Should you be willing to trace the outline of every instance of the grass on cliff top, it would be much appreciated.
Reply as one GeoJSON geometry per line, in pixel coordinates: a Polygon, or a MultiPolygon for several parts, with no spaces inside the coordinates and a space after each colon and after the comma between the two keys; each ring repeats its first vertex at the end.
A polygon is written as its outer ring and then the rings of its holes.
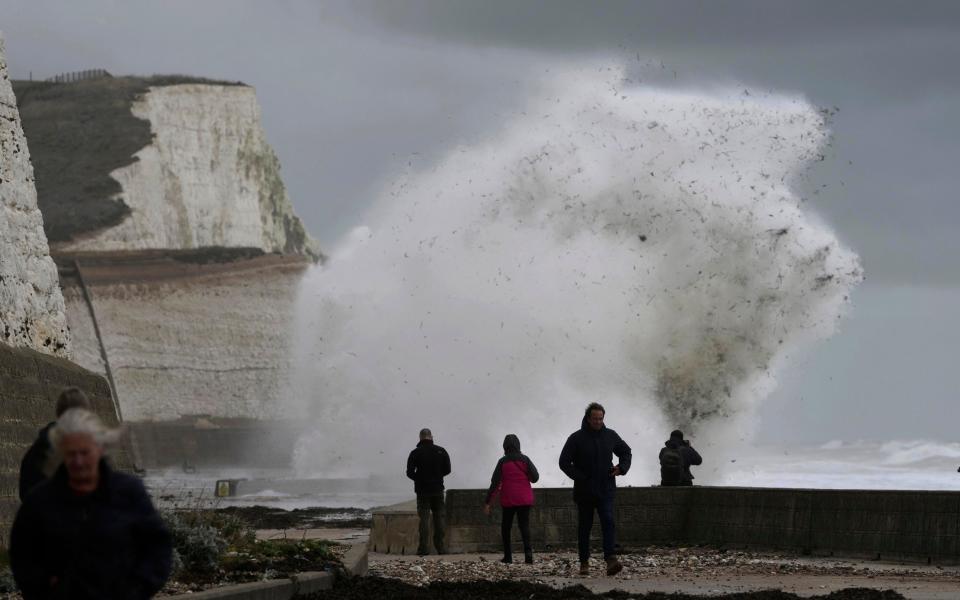
{"type": "Polygon", "coordinates": [[[33,165],[39,204],[47,237],[51,242],[68,241],[79,235],[119,224],[130,212],[122,197],[114,198],[123,188],[108,174],[137,160],[133,155],[153,140],[149,121],[135,117],[131,112],[131,105],[151,87],[191,83],[215,85],[246,85],[239,82],[227,82],[180,75],[160,75],[151,77],[107,77],[69,83],[12,81],[33,165]]]}

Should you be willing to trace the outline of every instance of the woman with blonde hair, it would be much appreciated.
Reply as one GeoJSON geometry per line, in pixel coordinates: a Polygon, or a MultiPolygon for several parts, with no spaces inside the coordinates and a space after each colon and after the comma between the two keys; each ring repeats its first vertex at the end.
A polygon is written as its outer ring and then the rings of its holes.
{"type": "Polygon", "coordinates": [[[27,495],[16,516],[11,533],[10,558],[12,572],[25,600],[56,598],[68,598],[78,600],[112,598],[147,599],[160,590],[170,573],[172,561],[172,544],[170,536],[139,478],[114,470],[105,459],[105,448],[119,439],[119,431],[107,428],[93,412],[77,408],[64,412],[50,431],[51,444],[63,461],[52,478],[40,484],[27,495]]]}

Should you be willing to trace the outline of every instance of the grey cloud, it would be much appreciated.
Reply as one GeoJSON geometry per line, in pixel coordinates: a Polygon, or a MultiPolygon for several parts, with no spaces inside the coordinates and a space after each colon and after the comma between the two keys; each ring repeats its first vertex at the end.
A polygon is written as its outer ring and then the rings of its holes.
{"type": "Polygon", "coordinates": [[[840,334],[818,346],[815,351],[788,367],[781,384],[760,412],[765,425],[759,436],[766,441],[805,442],[825,442],[829,440],[955,439],[957,373],[954,364],[953,342],[960,334],[960,321],[944,319],[944,315],[953,312],[960,298],[960,289],[928,286],[879,286],[868,284],[854,294],[854,310],[842,324],[840,334]]]}
{"type": "Polygon", "coordinates": [[[82,4],[49,0],[0,1],[12,74],[45,77],[61,71],[101,67],[123,75],[177,72],[245,81],[257,87],[268,137],[277,149],[293,202],[307,224],[328,246],[358,222],[378,192],[409,163],[426,167],[456,145],[481,138],[517,112],[536,77],[552,64],[589,58],[602,64],[625,60],[647,85],[686,86],[741,84],[754,90],[802,94],[818,105],[841,107],[833,123],[835,136],[829,159],[810,174],[809,201],[862,256],[873,281],[960,282],[960,276],[948,257],[960,250],[948,227],[960,221],[953,162],[960,153],[960,120],[954,115],[960,90],[954,62],[960,54],[960,4],[953,2],[903,2],[671,1],[585,3],[571,0],[533,2],[445,0],[392,2],[283,0],[275,3],[240,0],[149,2],[89,0],[82,4]]]}
{"type": "Polygon", "coordinates": [[[860,34],[871,36],[881,32],[915,29],[953,31],[960,23],[960,6],[947,0],[911,5],[891,0],[857,0],[837,3],[824,0],[797,2],[786,0],[649,0],[642,2],[627,0],[593,3],[570,0],[545,0],[518,2],[507,0],[476,2],[469,0],[408,0],[401,2],[361,1],[326,3],[337,8],[328,12],[332,18],[358,28],[374,25],[385,30],[406,32],[455,43],[493,44],[566,51],[580,51],[628,44],[646,49],[697,44],[741,45],[760,44],[765,47],[795,43],[810,44],[833,38],[847,39],[860,34]]]}

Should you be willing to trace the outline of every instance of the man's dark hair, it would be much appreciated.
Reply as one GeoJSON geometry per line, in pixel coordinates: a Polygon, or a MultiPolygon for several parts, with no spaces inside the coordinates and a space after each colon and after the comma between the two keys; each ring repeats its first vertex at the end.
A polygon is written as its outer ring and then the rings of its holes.
{"type": "Polygon", "coordinates": [[[595,410],[600,410],[605,416],[605,411],[604,407],[600,404],[596,402],[591,402],[587,407],[585,411],[585,416],[589,418],[591,412],[595,410]]]}
{"type": "Polygon", "coordinates": [[[670,437],[671,439],[682,440],[683,438],[683,434],[681,430],[675,430],[671,432],[670,437]]]}
{"type": "Polygon", "coordinates": [[[79,387],[72,386],[64,389],[60,394],[57,401],[55,411],[58,418],[66,411],[75,408],[91,409],[91,405],[87,396],[79,387]]]}

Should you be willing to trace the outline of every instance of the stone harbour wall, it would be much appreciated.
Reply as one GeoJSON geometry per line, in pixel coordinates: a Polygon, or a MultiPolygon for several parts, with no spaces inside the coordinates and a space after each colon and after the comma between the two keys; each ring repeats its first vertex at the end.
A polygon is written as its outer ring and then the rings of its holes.
{"type": "Polygon", "coordinates": [[[304,427],[302,422],[291,420],[228,419],[208,417],[194,417],[164,421],[127,421],[132,442],[136,450],[138,466],[146,470],[175,468],[210,468],[243,466],[254,469],[289,469],[297,440],[304,427]]]}
{"type": "MultiPolygon", "coordinates": [[[[617,542],[624,547],[703,544],[722,547],[773,550],[825,556],[840,556],[952,564],[960,564],[960,492],[937,491],[780,489],[699,486],[686,488],[620,488],[616,502],[617,542]]],[[[449,490],[446,495],[448,543],[451,552],[500,552],[499,508],[489,518],[479,510],[486,490],[449,490]]],[[[570,489],[536,489],[536,504],[531,513],[531,535],[535,550],[576,547],[576,510],[570,489]]],[[[416,512],[411,510],[374,511],[371,548],[381,552],[412,553],[416,546],[416,512]]],[[[593,535],[599,548],[599,523],[595,520],[593,535]]],[[[519,535],[513,535],[519,552],[519,535]]]]}
{"type": "MultiPolygon", "coordinates": [[[[75,385],[84,390],[93,404],[94,410],[108,426],[117,427],[118,420],[108,384],[104,378],[65,360],[23,348],[12,348],[0,342],[0,439],[0,534],[2,545],[6,546],[6,536],[19,504],[18,489],[20,460],[34,441],[40,429],[55,418],[55,405],[57,398],[64,387],[75,385]]],[[[124,470],[132,467],[128,443],[109,452],[115,464],[124,470]]]]}

